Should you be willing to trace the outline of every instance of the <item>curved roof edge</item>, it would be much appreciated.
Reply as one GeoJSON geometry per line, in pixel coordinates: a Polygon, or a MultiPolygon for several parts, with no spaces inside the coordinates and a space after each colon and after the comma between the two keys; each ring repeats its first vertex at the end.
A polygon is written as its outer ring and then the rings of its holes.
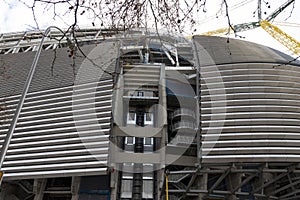
{"type": "Polygon", "coordinates": [[[193,39],[195,42],[199,57],[200,61],[200,66],[227,64],[244,63],[270,63],[286,65],[293,65],[300,66],[300,61],[296,60],[292,57],[284,53],[266,46],[251,42],[230,38],[228,41],[228,38],[212,36],[194,36],[193,39]]]}

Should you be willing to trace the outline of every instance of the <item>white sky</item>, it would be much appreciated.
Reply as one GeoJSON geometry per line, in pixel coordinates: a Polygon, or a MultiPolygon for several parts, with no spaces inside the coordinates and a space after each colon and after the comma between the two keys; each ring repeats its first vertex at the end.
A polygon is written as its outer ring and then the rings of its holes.
{"type": "MultiPolygon", "coordinates": [[[[36,27],[31,10],[17,0],[0,0],[0,11],[1,15],[0,20],[0,33],[16,32],[21,31],[31,30],[36,27]]],[[[219,12],[221,0],[209,0],[207,3],[206,13],[201,13],[198,17],[200,22],[197,27],[198,33],[204,32],[226,27],[228,26],[225,16],[225,11],[219,12]]],[[[257,17],[253,17],[253,13],[257,7],[257,0],[227,0],[230,9],[229,12],[232,25],[246,22],[257,21],[257,17]]],[[[276,17],[273,23],[275,26],[277,21],[286,23],[286,25],[277,26],[300,42],[300,0],[295,0],[295,8],[290,18],[289,16],[293,6],[292,4],[284,11],[276,17]],[[295,23],[299,25],[292,24],[290,23],[295,23]]],[[[285,47],[267,33],[261,28],[256,28],[256,29],[240,33],[238,35],[245,37],[246,40],[272,47],[286,53],[289,53],[286,47],[285,47]]],[[[53,10],[49,11],[40,8],[36,8],[39,25],[42,30],[51,25],[55,25],[62,28],[73,22],[72,18],[63,20],[57,16],[54,20],[53,18],[53,10]],[[64,21],[70,22],[67,25],[64,21]]],[[[263,18],[267,17],[272,12],[288,0],[262,0],[262,10],[268,14],[262,14],[263,18]],[[265,2],[269,2],[271,8],[267,8],[265,2]]],[[[79,23],[85,27],[91,26],[90,21],[79,17],[79,23]]],[[[58,8],[56,9],[66,10],[66,8],[58,8]]],[[[28,5],[31,1],[33,0],[28,0],[28,5]]],[[[63,17],[67,18],[67,14],[63,17]]]]}
{"type": "MultiPolygon", "coordinates": [[[[292,15],[290,16],[291,11],[293,7],[293,3],[288,7],[275,18],[271,23],[277,26],[282,30],[294,38],[298,41],[300,41],[300,0],[295,0],[294,9],[292,15]],[[279,25],[275,22],[284,22],[284,25],[279,25]]],[[[231,9],[229,14],[232,24],[238,24],[242,23],[247,22],[257,21],[257,17],[253,17],[253,13],[257,7],[257,0],[228,0],[232,8],[234,8],[234,5],[239,5],[239,3],[245,2],[246,4],[244,6],[236,8],[236,9],[231,9]]],[[[261,27],[244,32],[237,33],[239,35],[245,37],[245,41],[246,40],[265,45],[279,50],[286,53],[290,54],[289,50],[266,32],[261,28],[261,27]]],[[[200,32],[204,32],[220,28],[225,27],[227,22],[225,18],[221,18],[211,17],[211,14],[207,14],[207,18],[212,19],[208,21],[204,19],[202,24],[199,25],[200,32]]],[[[280,6],[288,0],[262,0],[262,17],[263,19],[267,17],[275,10],[280,6]],[[265,2],[269,2],[271,8],[267,8],[265,2]],[[266,12],[266,14],[263,13],[266,12]]]]}

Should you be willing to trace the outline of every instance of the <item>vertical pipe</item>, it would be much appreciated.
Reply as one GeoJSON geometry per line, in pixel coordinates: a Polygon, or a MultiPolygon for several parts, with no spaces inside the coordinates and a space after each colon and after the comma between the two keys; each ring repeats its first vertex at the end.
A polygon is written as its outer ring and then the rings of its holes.
{"type": "Polygon", "coordinates": [[[37,51],[29,72],[27,79],[24,85],[23,91],[22,91],[20,99],[16,109],[10,126],[2,147],[0,157],[0,169],[2,169],[2,167],[8,148],[14,131],[20,114],[22,108],[25,100],[25,98],[28,92],[30,84],[32,80],[41,52],[43,43],[45,38],[50,32],[51,28],[55,28],[64,33],[62,30],[57,27],[53,26],[49,26],[45,31],[42,38],[37,51]]]}
{"type": "Polygon", "coordinates": [[[168,197],[168,175],[166,173],[166,200],[170,199],[168,197]]]}

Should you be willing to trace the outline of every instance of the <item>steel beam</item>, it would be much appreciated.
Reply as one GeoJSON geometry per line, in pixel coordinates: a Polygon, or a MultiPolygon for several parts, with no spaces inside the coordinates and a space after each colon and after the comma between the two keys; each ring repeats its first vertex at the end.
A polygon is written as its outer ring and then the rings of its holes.
{"type": "Polygon", "coordinates": [[[228,168],[225,173],[222,174],[219,178],[213,185],[209,190],[209,193],[212,193],[214,189],[218,186],[225,177],[230,173],[231,169],[232,168],[228,168]]]}
{"type": "Polygon", "coordinates": [[[293,167],[289,167],[288,172],[283,173],[277,176],[275,177],[277,178],[275,178],[270,181],[267,181],[269,182],[263,184],[252,192],[252,194],[256,193],[257,192],[263,188],[264,188],[270,185],[276,181],[284,177],[285,176],[289,175],[287,174],[294,170],[296,166],[291,166],[293,167]]]}
{"type": "Polygon", "coordinates": [[[253,174],[249,176],[244,180],[237,186],[231,191],[232,193],[236,192],[236,191],[247,183],[256,176],[257,176],[257,174],[253,174]]]}
{"type": "Polygon", "coordinates": [[[272,194],[276,194],[282,191],[294,186],[300,183],[300,180],[298,180],[298,181],[291,183],[285,186],[280,188],[281,189],[278,189],[271,193],[272,194]]]}

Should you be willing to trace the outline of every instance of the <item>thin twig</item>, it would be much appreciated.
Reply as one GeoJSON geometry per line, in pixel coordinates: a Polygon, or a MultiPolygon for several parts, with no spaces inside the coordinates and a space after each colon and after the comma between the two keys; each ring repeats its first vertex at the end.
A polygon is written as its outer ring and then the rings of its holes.
{"type": "MultiPolygon", "coordinates": [[[[226,14],[228,25],[229,26],[228,29],[228,34],[227,32],[228,36],[230,34],[230,30],[233,30],[236,35],[236,32],[233,26],[232,26],[229,14],[229,8],[227,2],[227,0],[223,0],[224,5],[225,3],[225,8],[226,14]]],[[[229,40],[229,37],[228,38],[229,40]]]]}

